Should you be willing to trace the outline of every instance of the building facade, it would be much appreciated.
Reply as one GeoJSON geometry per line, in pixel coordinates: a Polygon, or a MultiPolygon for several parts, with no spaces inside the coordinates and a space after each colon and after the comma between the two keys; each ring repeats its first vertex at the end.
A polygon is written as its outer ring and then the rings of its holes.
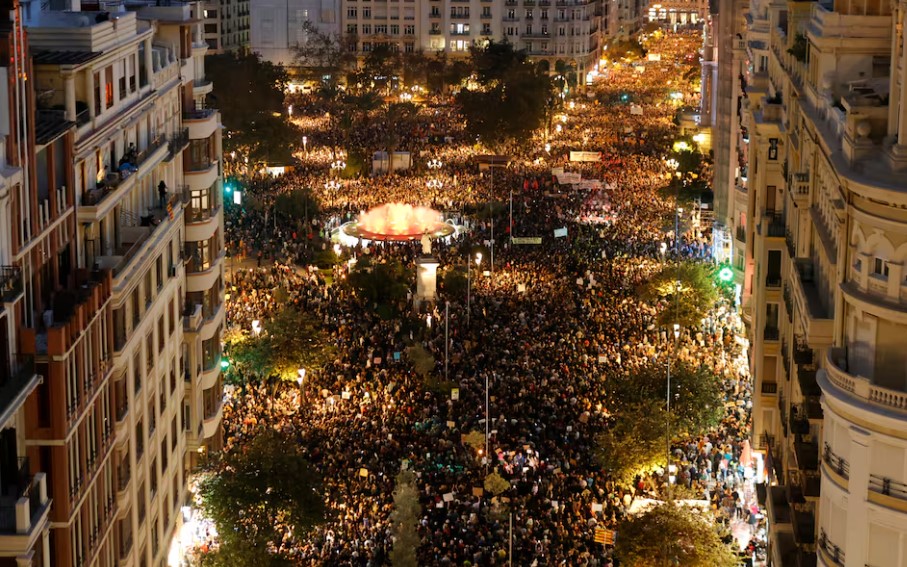
{"type": "Polygon", "coordinates": [[[241,51],[248,48],[250,44],[251,6],[250,0],[211,0],[203,3],[202,11],[204,40],[208,45],[210,53],[220,53],[232,51],[241,51]]]}
{"type": "Polygon", "coordinates": [[[43,291],[61,281],[70,281],[75,227],[73,195],[66,178],[54,179],[54,162],[64,163],[72,147],[72,125],[56,117],[36,114],[33,94],[27,81],[33,72],[18,2],[4,2],[3,18],[0,24],[0,139],[0,567],[47,567],[52,566],[50,548],[50,481],[43,464],[29,458],[27,406],[30,398],[46,383],[47,377],[36,365],[34,355],[21,348],[22,330],[34,325],[34,307],[47,299],[43,291]]]}
{"type": "Polygon", "coordinates": [[[751,340],[751,369],[755,379],[753,444],[766,453],[771,482],[766,496],[770,533],[770,554],[773,565],[799,565],[892,567],[907,564],[907,351],[903,337],[907,336],[907,183],[907,44],[903,35],[907,3],[875,0],[859,3],[797,2],[753,2],[747,15],[745,91],[739,128],[746,145],[746,207],[732,212],[745,245],[744,310],[751,340]]]}
{"type": "Polygon", "coordinates": [[[579,84],[584,84],[586,74],[597,66],[601,51],[601,28],[606,6],[612,27],[619,28],[616,3],[597,0],[507,0],[500,2],[485,0],[391,0],[377,4],[363,0],[340,0],[337,5],[309,0],[296,0],[295,4],[262,0],[256,4],[251,23],[251,49],[272,62],[291,63],[295,61],[294,47],[305,42],[306,23],[323,33],[334,36],[356,38],[351,44],[359,55],[364,55],[382,44],[401,53],[423,52],[429,54],[441,52],[454,56],[467,56],[470,47],[492,41],[507,41],[528,52],[531,59],[539,61],[550,71],[575,73],[579,84]]]}
{"type": "Polygon", "coordinates": [[[220,162],[221,144],[218,112],[203,105],[211,86],[204,76],[205,43],[199,3],[126,2],[111,6],[77,2],[58,12],[36,2],[22,6],[33,67],[28,83],[36,105],[33,198],[38,203],[31,223],[50,232],[46,244],[36,244],[45,266],[21,267],[25,289],[17,306],[20,317],[16,349],[34,361],[35,372],[43,378],[24,403],[24,453],[33,469],[45,472],[49,510],[48,565],[162,565],[187,500],[187,477],[200,452],[219,447],[222,392],[220,373],[220,331],[223,320],[223,242],[220,162]]]}

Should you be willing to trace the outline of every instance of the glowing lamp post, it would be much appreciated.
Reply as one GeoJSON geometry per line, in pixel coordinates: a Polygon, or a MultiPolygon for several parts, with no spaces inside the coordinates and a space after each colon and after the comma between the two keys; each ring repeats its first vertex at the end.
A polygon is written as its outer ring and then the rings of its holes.
{"type": "MultiPolygon", "coordinates": [[[[471,285],[470,266],[470,262],[467,262],[467,324],[470,325],[471,303],[471,285]]],[[[477,267],[477,271],[481,263],[483,255],[480,251],[476,253],[475,262],[477,267]]]]}

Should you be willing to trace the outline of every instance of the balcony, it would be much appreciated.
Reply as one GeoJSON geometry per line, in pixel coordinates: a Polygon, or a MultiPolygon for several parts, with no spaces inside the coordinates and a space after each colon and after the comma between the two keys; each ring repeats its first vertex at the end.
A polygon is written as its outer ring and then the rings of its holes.
{"type": "Polygon", "coordinates": [[[13,303],[20,297],[23,292],[23,283],[21,275],[21,269],[17,266],[0,266],[0,297],[3,303],[13,303]]]}
{"type": "Polygon", "coordinates": [[[892,509],[907,513],[907,484],[902,483],[889,478],[874,474],[870,474],[868,493],[868,500],[874,503],[879,504],[892,509]]]}
{"type": "Polygon", "coordinates": [[[146,148],[132,156],[126,164],[119,171],[108,173],[102,181],[97,183],[95,188],[87,191],[81,195],[81,201],[78,209],[78,217],[81,222],[94,222],[99,220],[109,212],[119,199],[107,199],[111,195],[118,192],[123,193],[134,185],[136,178],[141,177],[153,168],[167,156],[166,148],[168,139],[164,136],[159,136],[148,144],[146,148]]]}
{"type": "Polygon", "coordinates": [[[186,110],[183,114],[183,120],[184,126],[188,127],[189,133],[189,138],[193,140],[200,140],[209,138],[218,129],[218,112],[214,109],[197,109],[193,110],[186,110]]]}
{"type": "Polygon", "coordinates": [[[778,327],[765,327],[763,335],[765,341],[778,341],[780,334],[778,327]]]}
{"type": "Polygon", "coordinates": [[[820,554],[825,565],[836,565],[843,567],[846,565],[845,560],[845,554],[843,550],[829,540],[826,533],[823,528],[821,531],[817,546],[820,554]]]}
{"type": "Polygon", "coordinates": [[[782,294],[782,298],[785,309],[789,323],[793,323],[793,307],[792,294],[789,285],[785,282],[783,285],[782,294]]]}
{"type": "MultiPolygon", "coordinates": [[[[115,277],[120,276],[129,268],[133,261],[141,252],[146,250],[145,244],[157,233],[161,227],[169,224],[170,214],[167,208],[157,208],[151,210],[150,214],[140,219],[141,226],[129,226],[121,227],[118,235],[120,244],[113,250],[113,254],[94,257],[95,263],[102,269],[110,269],[115,277]]],[[[181,195],[172,194],[167,203],[174,215],[179,211],[179,205],[182,199],[181,195]]]]}
{"type": "Polygon", "coordinates": [[[764,395],[776,395],[778,391],[778,384],[774,382],[761,382],[761,393],[764,395]]]}
{"type": "Polygon", "coordinates": [[[879,385],[873,384],[871,379],[861,376],[853,375],[848,372],[849,365],[846,350],[842,348],[829,349],[827,356],[826,364],[819,378],[823,388],[827,390],[834,389],[861,402],[883,409],[897,412],[901,414],[907,413],[907,392],[890,389],[879,385]]]}
{"type": "Polygon", "coordinates": [[[836,484],[844,490],[848,490],[849,472],[849,465],[848,461],[835,453],[827,442],[825,442],[822,455],[823,472],[836,484]]]}
{"type": "MultiPolygon", "coordinates": [[[[8,367],[0,368],[0,423],[5,423],[18,411],[30,394],[40,383],[40,378],[36,375],[33,356],[25,355],[14,355],[8,367]]],[[[6,349],[8,345],[0,345],[0,348],[6,349]]]]}
{"type": "Polygon", "coordinates": [[[784,238],[786,229],[783,215],[779,212],[766,212],[763,216],[762,222],[760,225],[760,234],[765,237],[777,237],[784,238]]]}
{"type": "Polygon", "coordinates": [[[817,471],[819,463],[819,451],[818,444],[815,440],[812,435],[808,435],[796,434],[794,441],[794,454],[796,458],[796,469],[802,471],[817,471]]]}
{"type": "Polygon", "coordinates": [[[36,533],[42,532],[47,521],[50,502],[47,496],[46,477],[44,473],[38,473],[32,477],[27,458],[20,458],[18,462],[18,469],[16,478],[4,482],[4,494],[0,498],[0,536],[14,536],[18,539],[13,545],[17,548],[25,549],[29,547],[28,543],[36,533]]]}
{"type": "Polygon", "coordinates": [[[198,162],[188,162],[184,163],[184,177],[189,189],[195,191],[208,189],[215,183],[219,175],[219,164],[215,159],[198,162]]]}
{"type": "Polygon", "coordinates": [[[791,194],[795,202],[799,204],[808,202],[809,194],[810,190],[809,186],[810,178],[809,172],[798,172],[793,174],[791,181],[791,194]]]}
{"type": "Polygon", "coordinates": [[[184,332],[191,333],[198,332],[203,321],[202,310],[202,304],[196,304],[194,305],[187,305],[183,313],[183,318],[184,332]]]}
{"type": "Polygon", "coordinates": [[[205,79],[197,79],[193,81],[193,97],[198,97],[206,95],[213,91],[213,85],[212,81],[205,79]]]}
{"type": "Polygon", "coordinates": [[[738,226],[736,229],[735,234],[736,238],[739,242],[744,243],[746,242],[746,232],[745,227],[738,226]]]}
{"type": "Polygon", "coordinates": [[[168,153],[166,161],[170,161],[187,147],[190,141],[188,128],[183,128],[170,136],[168,142],[168,153]]]}
{"type": "Polygon", "coordinates": [[[791,509],[783,486],[768,486],[769,492],[766,499],[767,516],[770,524],[774,529],[792,531],[791,518],[791,509]]]}
{"type": "Polygon", "coordinates": [[[222,420],[223,406],[223,402],[222,398],[217,401],[213,408],[206,408],[205,415],[202,421],[202,438],[207,439],[213,437],[217,432],[220,426],[222,420]]]}
{"type": "Polygon", "coordinates": [[[821,394],[821,390],[817,382],[817,371],[803,366],[798,366],[797,373],[798,384],[800,388],[801,394],[805,397],[813,397],[818,398],[821,394]]]}
{"type": "Polygon", "coordinates": [[[793,235],[789,230],[785,230],[785,242],[788,253],[789,259],[794,259],[797,257],[796,244],[794,240],[793,235]]]}
{"type": "Polygon", "coordinates": [[[825,306],[819,290],[814,281],[813,267],[809,259],[796,259],[794,263],[794,269],[791,273],[793,296],[805,333],[805,341],[810,344],[828,345],[832,343],[833,329],[833,320],[825,306]]]}

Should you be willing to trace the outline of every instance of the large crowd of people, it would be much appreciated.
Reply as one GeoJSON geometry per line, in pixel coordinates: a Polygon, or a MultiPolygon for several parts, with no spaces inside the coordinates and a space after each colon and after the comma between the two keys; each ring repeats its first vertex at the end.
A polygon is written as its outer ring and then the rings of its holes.
{"type": "MultiPolygon", "coordinates": [[[[673,202],[658,193],[672,173],[664,163],[675,109],[665,94],[665,83],[688,89],[680,78],[689,66],[673,64],[698,47],[694,34],[667,34],[649,47],[663,53],[662,62],[648,61],[642,74],[632,65],[612,66],[606,78],[589,87],[589,98],[568,104],[549,153],[528,151],[505,168],[479,172],[473,149],[455,143],[436,146],[413,142],[407,148],[443,162],[439,169],[345,180],[330,189],[332,149],[310,148],[313,158],[282,178],[247,178],[248,192],[265,206],[227,206],[227,234],[232,256],[259,258],[260,267],[238,269],[229,285],[228,324],[241,330],[272,317],[284,301],[317,316],[336,348],[336,357],[302,383],[279,386],[236,377],[224,409],[225,451],[234,450],[263,428],[274,428],[294,436],[323,477],[327,520],[308,535],[287,535],[279,551],[299,565],[385,565],[390,559],[394,480],[400,469],[414,470],[421,497],[419,565],[546,565],[601,566],[611,564],[610,549],[593,542],[596,527],[614,528],[641,500],[663,498],[665,474],[658,470],[641,473],[632,484],[616,482],[596,461],[595,435],[607,425],[611,404],[604,385],[607,376],[671,359],[706,365],[723,379],[726,409],[721,425],[698,438],[675,440],[672,457],[678,489],[709,504],[731,534],[744,541],[758,533],[760,516],[749,481],[754,473],[748,444],[751,383],[732,306],[723,301],[698,328],[684,329],[678,339],[656,324],[656,308],[638,299],[634,290],[675,255],[707,257],[709,236],[681,222],[681,234],[674,234],[673,202]],[[345,284],[350,264],[337,264],[329,275],[310,266],[311,252],[331,249],[329,227],[373,205],[397,201],[425,203],[470,218],[471,230],[433,248],[443,268],[474,261],[470,251],[493,249],[472,276],[470,302],[441,290],[441,302],[387,318],[345,284]],[[321,210],[302,222],[267,207],[274,193],[308,187],[321,203],[321,210]],[[434,355],[434,380],[419,376],[405,354],[415,343],[434,355]],[[601,182],[587,189],[558,182],[557,167],[601,182]],[[486,475],[495,470],[511,487],[495,497],[483,489],[486,475]],[[578,148],[603,152],[601,162],[568,162],[567,151],[578,148]],[[487,431],[489,454],[463,441],[466,434],[487,431]],[[511,236],[540,236],[541,244],[511,244],[511,236]],[[445,319],[444,301],[449,301],[449,343],[440,322],[445,319]],[[481,205],[491,200],[507,204],[485,215],[481,205]],[[626,92],[642,113],[616,101],[626,92]],[[739,524],[752,518],[752,531],[740,535],[739,524]]],[[[411,263],[419,251],[417,243],[354,248],[350,254],[411,263]]],[[[455,131],[456,115],[431,111],[430,120],[412,133],[455,131]]]]}

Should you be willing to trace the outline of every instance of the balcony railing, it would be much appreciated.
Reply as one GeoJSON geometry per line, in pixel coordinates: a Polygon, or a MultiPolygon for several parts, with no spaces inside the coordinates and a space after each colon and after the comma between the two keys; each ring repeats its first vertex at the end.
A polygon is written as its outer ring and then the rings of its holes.
{"type": "Polygon", "coordinates": [[[782,297],[786,312],[787,312],[789,322],[792,323],[793,317],[793,304],[791,291],[789,285],[786,283],[784,283],[782,291],[782,297]]]}
{"type": "Polygon", "coordinates": [[[3,479],[3,489],[7,498],[0,499],[0,533],[9,534],[20,533],[21,528],[28,529],[29,525],[22,527],[21,522],[17,525],[17,517],[22,506],[19,501],[25,497],[28,501],[28,512],[27,516],[30,524],[38,514],[42,512],[45,503],[41,503],[41,488],[36,479],[32,476],[28,458],[22,457],[17,459],[14,478],[3,479]]]}
{"type": "Polygon", "coordinates": [[[171,135],[168,142],[168,160],[175,156],[179,152],[186,148],[189,143],[189,132],[188,128],[185,128],[171,135]]]}
{"type": "MultiPolygon", "coordinates": [[[[8,367],[4,368],[0,368],[0,415],[6,412],[8,406],[18,399],[20,393],[29,383],[35,376],[34,358],[31,356],[18,354],[13,356],[8,367]]],[[[6,345],[0,345],[0,348],[7,348],[6,345]]]]}
{"type": "Polygon", "coordinates": [[[11,301],[21,294],[23,290],[21,270],[18,266],[5,265],[0,267],[0,297],[5,302],[11,301]]]}
{"type": "Polygon", "coordinates": [[[849,479],[849,465],[847,461],[833,451],[828,443],[824,443],[823,455],[823,460],[829,468],[845,479],[849,479]]]}
{"type": "Polygon", "coordinates": [[[796,245],[793,236],[792,232],[789,230],[785,230],[785,242],[790,258],[796,258],[796,245]]]}
{"type": "Polygon", "coordinates": [[[185,110],[183,113],[183,120],[201,120],[206,119],[213,115],[217,111],[214,109],[194,109],[190,110],[185,110]]]}
{"type": "Polygon", "coordinates": [[[780,275],[767,275],[765,279],[766,287],[771,288],[780,288],[782,280],[780,275]]]}
{"type": "Polygon", "coordinates": [[[775,341],[779,340],[779,329],[775,327],[766,327],[764,331],[764,339],[768,341],[775,341]]]}
{"type": "Polygon", "coordinates": [[[831,561],[836,564],[843,567],[845,564],[845,552],[839,547],[830,542],[824,529],[822,528],[818,542],[818,547],[826,553],[831,561]]]}
{"type": "Polygon", "coordinates": [[[784,237],[786,230],[783,215],[777,212],[768,212],[764,215],[763,226],[765,226],[765,236],[772,237],[784,237]]]}
{"type": "Polygon", "coordinates": [[[873,474],[870,473],[869,490],[883,495],[903,500],[907,500],[907,484],[895,481],[889,478],[873,474]]]}
{"type": "Polygon", "coordinates": [[[738,226],[735,231],[736,239],[741,242],[745,243],[746,241],[746,231],[744,227],[740,227],[738,226]]]}

